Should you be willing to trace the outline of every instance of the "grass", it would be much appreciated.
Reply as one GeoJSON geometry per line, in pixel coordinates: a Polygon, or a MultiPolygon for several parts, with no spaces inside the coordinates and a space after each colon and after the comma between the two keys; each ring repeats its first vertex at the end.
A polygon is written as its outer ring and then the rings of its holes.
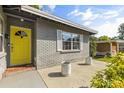
{"type": "Polygon", "coordinates": [[[112,62],[113,58],[114,57],[96,57],[93,59],[100,61],[108,62],[112,62]]]}

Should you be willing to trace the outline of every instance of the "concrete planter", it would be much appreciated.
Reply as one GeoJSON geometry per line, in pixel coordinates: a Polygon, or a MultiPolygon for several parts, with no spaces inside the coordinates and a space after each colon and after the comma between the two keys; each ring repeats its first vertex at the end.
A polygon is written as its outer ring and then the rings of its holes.
{"type": "Polygon", "coordinates": [[[85,60],[85,64],[90,65],[92,64],[92,57],[87,57],[85,60]]]}
{"type": "Polygon", "coordinates": [[[69,62],[64,62],[63,64],[62,62],[61,68],[61,72],[63,76],[70,76],[71,74],[71,63],[69,62]]]}

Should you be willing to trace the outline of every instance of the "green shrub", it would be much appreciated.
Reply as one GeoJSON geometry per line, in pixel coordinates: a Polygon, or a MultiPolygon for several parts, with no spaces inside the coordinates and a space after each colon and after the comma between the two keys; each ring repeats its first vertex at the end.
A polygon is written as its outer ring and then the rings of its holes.
{"type": "Polygon", "coordinates": [[[107,54],[103,57],[107,58],[111,58],[112,57],[110,53],[105,53],[107,54]]]}
{"type": "Polygon", "coordinates": [[[113,61],[109,64],[107,65],[106,69],[103,70],[96,73],[96,74],[91,81],[91,87],[102,88],[124,88],[124,53],[119,53],[118,55],[114,57],[113,61]]]}

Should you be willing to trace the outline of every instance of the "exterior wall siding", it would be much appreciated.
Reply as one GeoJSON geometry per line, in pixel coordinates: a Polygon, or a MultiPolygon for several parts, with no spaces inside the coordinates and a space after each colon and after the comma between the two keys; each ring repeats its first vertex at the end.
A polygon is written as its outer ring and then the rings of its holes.
{"type": "Polygon", "coordinates": [[[112,54],[113,56],[117,54],[117,43],[116,42],[112,42],[112,54]]]}
{"type": "Polygon", "coordinates": [[[100,52],[109,52],[110,50],[110,43],[97,43],[97,51],[100,52]]]}
{"type": "MultiPolygon", "coordinates": [[[[5,51],[1,52],[0,53],[0,80],[2,75],[6,69],[6,55],[5,51]]],[[[2,6],[0,6],[0,18],[2,18],[3,24],[3,34],[5,31],[5,18],[4,14],[2,10],[2,6]]],[[[3,47],[5,47],[4,45],[3,47]]],[[[5,43],[5,42],[4,41],[4,43],[5,43]]]]}
{"type": "Polygon", "coordinates": [[[117,51],[117,44],[118,43],[114,42],[112,44],[112,51],[117,51]]]}
{"type": "Polygon", "coordinates": [[[119,52],[124,52],[124,43],[119,43],[119,52]]]}
{"type": "Polygon", "coordinates": [[[87,33],[82,33],[82,31],[77,31],[77,32],[75,31],[76,29],[69,27],[64,26],[60,24],[47,21],[42,19],[43,20],[39,19],[38,18],[36,29],[37,27],[37,43],[36,47],[37,46],[36,50],[37,58],[37,67],[38,69],[43,68],[44,68],[57,65],[61,64],[62,61],[64,61],[68,60],[72,62],[78,61],[80,60],[84,60],[85,57],[89,56],[89,34],[87,33]],[[84,34],[83,37],[83,42],[84,42],[83,46],[83,50],[78,52],[72,52],[66,53],[58,52],[57,49],[57,29],[61,29],[62,30],[71,32],[75,32],[79,34],[84,34]]]}
{"type": "Polygon", "coordinates": [[[0,74],[4,73],[4,72],[6,69],[6,58],[5,54],[1,54],[3,55],[0,55],[0,74]]]}
{"type": "Polygon", "coordinates": [[[105,54],[109,53],[113,56],[117,54],[117,43],[115,42],[108,43],[110,42],[106,43],[97,43],[97,55],[107,55],[105,54]],[[111,50],[110,48],[111,45],[111,50]]]}
{"type": "Polygon", "coordinates": [[[96,55],[98,56],[101,55],[103,56],[107,54],[108,53],[112,54],[111,53],[110,47],[110,43],[97,43],[97,49],[96,47],[97,51],[96,55]]]}

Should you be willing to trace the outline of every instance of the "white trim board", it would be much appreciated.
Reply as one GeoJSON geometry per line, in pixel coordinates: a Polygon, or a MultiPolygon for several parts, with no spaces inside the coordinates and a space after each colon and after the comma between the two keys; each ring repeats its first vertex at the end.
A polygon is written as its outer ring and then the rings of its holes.
{"type": "Polygon", "coordinates": [[[42,17],[49,19],[54,21],[59,22],[63,24],[68,25],[72,27],[74,27],[78,29],[80,29],[84,31],[91,32],[89,33],[96,34],[97,32],[97,31],[89,28],[82,25],[77,24],[68,20],[66,20],[62,18],[56,16],[48,13],[34,8],[29,6],[26,6],[22,5],[21,8],[22,11],[25,11],[39,16],[42,17]]]}

